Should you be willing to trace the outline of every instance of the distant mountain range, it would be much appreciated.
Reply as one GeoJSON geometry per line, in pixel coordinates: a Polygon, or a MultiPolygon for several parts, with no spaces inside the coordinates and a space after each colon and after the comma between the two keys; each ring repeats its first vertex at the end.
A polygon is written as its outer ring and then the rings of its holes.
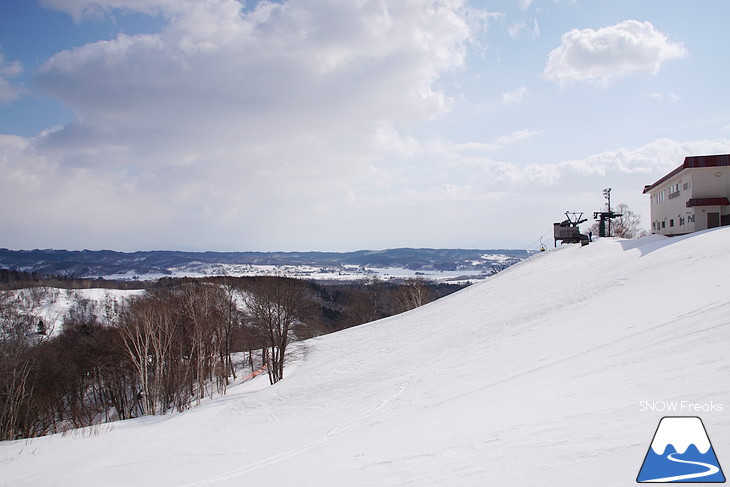
{"type": "Polygon", "coordinates": [[[340,253],[336,252],[213,252],[145,251],[128,253],[105,250],[98,251],[84,250],[79,251],[57,250],[16,250],[0,249],[0,268],[50,275],[81,277],[128,277],[191,275],[250,275],[266,267],[270,272],[272,268],[307,269],[311,272],[337,272],[341,275],[351,273],[355,270],[362,272],[371,269],[404,269],[418,274],[429,272],[453,272],[466,271],[470,274],[487,274],[517,262],[528,256],[525,250],[427,249],[400,248],[379,251],[367,250],[340,253]]]}

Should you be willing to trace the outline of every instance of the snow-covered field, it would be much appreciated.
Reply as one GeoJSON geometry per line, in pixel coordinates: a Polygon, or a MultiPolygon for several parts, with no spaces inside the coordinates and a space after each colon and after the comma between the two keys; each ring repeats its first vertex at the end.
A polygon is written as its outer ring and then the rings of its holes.
{"type": "MultiPolygon", "coordinates": [[[[108,275],[92,276],[110,280],[134,280],[149,281],[167,277],[181,277],[201,278],[216,276],[250,277],[255,276],[278,276],[323,281],[347,282],[374,279],[388,280],[395,279],[422,279],[430,281],[454,283],[464,283],[487,279],[493,274],[484,268],[482,262],[482,267],[475,266],[471,269],[449,270],[427,269],[414,270],[398,267],[373,267],[347,266],[286,265],[220,264],[192,264],[177,268],[170,268],[168,273],[150,273],[144,274],[133,271],[108,275]]],[[[490,255],[491,261],[500,264],[510,258],[506,256],[490,255]]]]}
{"type": "Polygon", "coordinates": [[[305,342],[298,359],[286,370],[284,381],[268,387],[264,376],[229,389],[229,393],[182,414],[135,419],[63,436],[0,443],[0,486],[231,486],[256,485],[341,486],[612,486],[633,485],[660,418],[665,415],[701,416],[721,465],[730,463],[730,227],[677,238],[649,237],[634,242],[605,239],[583,248],[576,246],[541,253],[483,282],[408,313],[305,342]],[[672,401],[679,401],[676,412],[655,411],[672,401]]]}

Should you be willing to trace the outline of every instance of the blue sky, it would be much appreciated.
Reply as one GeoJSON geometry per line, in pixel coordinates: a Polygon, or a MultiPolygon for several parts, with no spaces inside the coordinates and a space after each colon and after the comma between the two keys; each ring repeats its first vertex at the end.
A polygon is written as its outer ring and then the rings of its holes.
{"type": "Polygon", "coordinates": [[[593,213],[603,206],[602,188],[612,187],[612,202],[625,202],[648,223],[648,204],[641,190],[692,155],[730,152],[730,108],[726,89],[730,63],[724,31],[730,8],[726,1],[466,0],[359,1],[287,0],[275,2],[220,0],[10,0],[0,3],[0,150],[1,246],[12,248],[251,250],[346,250],[401,247],[533,248],[542,236],[550,242],[552,222],[561,220],[565,210],[593,213]]]}

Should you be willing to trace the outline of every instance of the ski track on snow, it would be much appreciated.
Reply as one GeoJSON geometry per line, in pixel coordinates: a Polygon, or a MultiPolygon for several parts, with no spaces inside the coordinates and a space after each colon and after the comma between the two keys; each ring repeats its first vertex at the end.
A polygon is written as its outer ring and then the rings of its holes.
{"type": "Polygon", "coordinates": [[[331,431],[324,437],[295,449],[276,455],[268,457],[239,468],[231,470],[225,473],[179,486],[182,487],[194,487],[228,480],[263,467],[269,466],[286,459],[299,455],[312,449],[326,442],[333,437],[345,431],[380,411],[392,401],[400,396],[405,390],[405,385],[402,384],[397,392],[383,401],[377,406],[368,410],[331,431]]]}

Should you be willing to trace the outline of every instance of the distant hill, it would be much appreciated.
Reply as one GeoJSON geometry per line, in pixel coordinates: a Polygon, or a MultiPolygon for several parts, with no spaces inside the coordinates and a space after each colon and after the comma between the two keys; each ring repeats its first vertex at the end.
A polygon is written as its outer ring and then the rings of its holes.
{"type": "Polygon", "coordinates": [[[364,270],[397,268],[413,271],[465,271],[488,274],[496,268],[501,268],[519,261],[528,256],[526,250],[428,249],[401,248],[384,250],[363,250],[343,253],[331,252],[209,252],[147,251],[128,253],[105,250],[98,251],[84,250],[79,251],[57,250],[16,250],[0,249],[0,268],[41,274],[80,277],[136,277],[192,274],[215,275],[237,275],[256,272],[255,266],[294,267],[311,267],[348,274],[355,268],[364,270]]]}

